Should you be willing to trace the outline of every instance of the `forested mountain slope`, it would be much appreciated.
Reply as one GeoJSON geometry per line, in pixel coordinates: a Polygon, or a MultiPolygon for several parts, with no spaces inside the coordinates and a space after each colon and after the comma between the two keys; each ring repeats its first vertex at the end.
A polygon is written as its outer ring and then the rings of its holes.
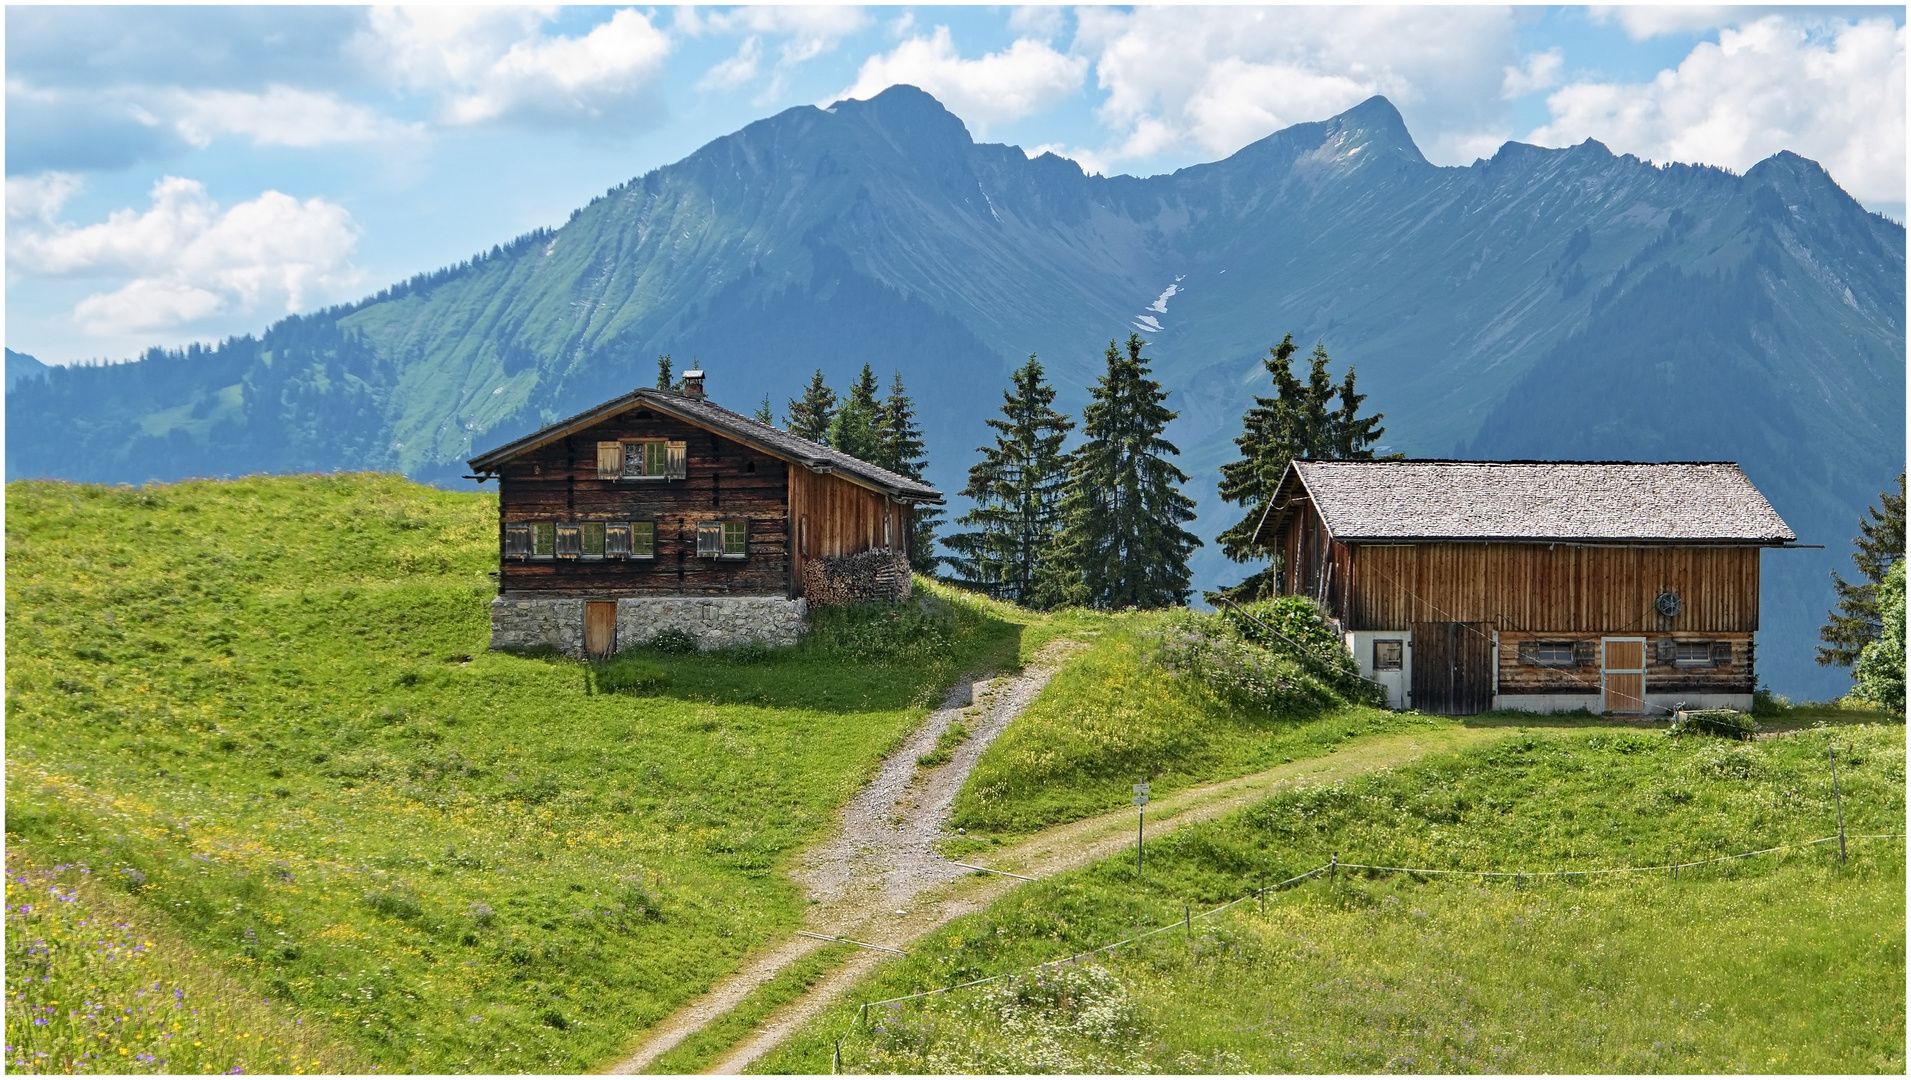
{"type": "MultiPolygon", "coordinates": [[[[368,466],[454,483],[467,456],[651,379],[659,352],[707,367],[715,399],[746,412],[768,393],[778,408],[819,365],[839,386],[864,362],[901,373],[924,409],[934,483],[958,490],[1011,365],[1036,351],[1077,411],[1107,340],[1140,328],[1181,417],[1174,429],[1209,538],[1232,518],[1211,493],[1270,344],[1289,331],[1356,365],[1392,448],[1416,456],[1738,459],[1803,539],[1828,551],[1769,553],[1761,669],[1779,690],[1820,697],[1843,689],[1842,675],[1812,667],[1809,646],[1831,598],[1825,571],[1844,562],[1855,521],[1903,462],[1905,230],[1862,209],[1813,162],[1781,153],[1740,176],[1715,168],[1652,165],[1589,142],[1561,151],[1514,144],[1466,169],[1429,165],[1390,103],[1377,97],[1333,119],[1281,130],[1224,160],[1150,178],[1086,176],[1069,160],[973,142],[961,122],[923,92],[898,86],[870,100],[781,112],[606,193],[566,222],[348,306],[283,321],[257,337],[105,367],[64,370],[9,388],[8,475],[114,480],[368,466]]],[[[1210,547],[1197,555],[1196,585],[1211,586],[1241,574],[1210,547]]]]}

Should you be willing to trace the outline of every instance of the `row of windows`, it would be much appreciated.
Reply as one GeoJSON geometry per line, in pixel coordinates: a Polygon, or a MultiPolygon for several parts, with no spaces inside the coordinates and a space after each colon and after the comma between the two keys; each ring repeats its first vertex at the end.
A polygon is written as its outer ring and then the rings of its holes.
{"type": "MultiPolygon", "coordinates": [[[[506,558],[527,559],[652,559],[656,551],[656,522],[650,521],[532,521],[506,524],[504,530],[504,553],[506,558]]],[[[697,554],[699,558],[739,559],[748,558],[748,519],[722,519],[697,523],[697,554]]]]}
{"type": "MultiPolygon", "coordinates": [[[[1568,641],[1527,640],[1518,643],[1518,662],[1525,666],[1560,667],[1592,666],[1596,664],[1598,643],[1590,640],[1568,641]]],[[[1724,641],[1684,640],[1659,638],[1656,649],[1656,663],[1686,668],[1729,666],[1732,662],[1731,643],[1724,641]]]]}
{"type": "Polygon", "coordinates": [[[649,480],[684,479],[687,474],[687,451],[685,442],[660,439],[606,441],[597,443],[598,479],[649,480]]]}

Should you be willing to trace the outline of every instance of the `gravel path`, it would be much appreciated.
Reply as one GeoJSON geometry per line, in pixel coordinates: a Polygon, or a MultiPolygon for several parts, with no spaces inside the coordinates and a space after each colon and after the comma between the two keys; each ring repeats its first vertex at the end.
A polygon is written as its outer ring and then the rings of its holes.
{"type": "MultiPolygon", "coordinates": [[[[987,746],[1031,703],[1069,654],[1085,646],[1064,638],[1047,644],[1021,674],[987,679],[963,678],[899,749],[883,760],[878,775],[844,806],[839,832],[803,857],[791,877],[804,886],[813,903],[803,928],[813,934],[852,936],[875,915],[909,916],[922,893],[974,873],[943,858],[933,845],[943,836],[954,799],[987,746]],[[917,764],[917,759],[930,753],[946,730],[959,721],[970,734],[952,750],[950,760],[930,769],[917,764]]],[[[727,1013],[786,966],[830,942],[798,934],[752,957],[742,969],[660,1023],[632,1055],[605,1071],[614,1074],[637,1074],[713,1020],[727,1013]]],[[[849,985],[886,952],[863,953],[832,973],[806,997],[834,987],[822,1000],[849,985]]],[[[974,908],[938,904],[950,912],[935,924],[974,908]]]]}

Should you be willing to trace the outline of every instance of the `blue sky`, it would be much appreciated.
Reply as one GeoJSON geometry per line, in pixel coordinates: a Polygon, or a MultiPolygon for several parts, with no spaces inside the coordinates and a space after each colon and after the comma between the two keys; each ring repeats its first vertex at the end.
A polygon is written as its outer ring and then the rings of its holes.
{"type": "Polygon", "coordinates": [[[1437,164],[1465,165],[1511,138],[1559,147],[1595,137],[1618,152],[1743,169],[1783,148],[1817,159],[1865,206],[1904,220],[1904,7],[1717,8],[1289,7],[242,8],[11,6],[6,10],[7,346],[58,364],[258,330],[284,314],[348,300],[565,218],[588,199],[765,115],[912,82],[938,96],[982,140],[1057,151],[1096,171],[1145,175],[1220,158],[1288,124],[1323,119],[1379,92],[1397,104],[1424,153],[1437,164]]]}

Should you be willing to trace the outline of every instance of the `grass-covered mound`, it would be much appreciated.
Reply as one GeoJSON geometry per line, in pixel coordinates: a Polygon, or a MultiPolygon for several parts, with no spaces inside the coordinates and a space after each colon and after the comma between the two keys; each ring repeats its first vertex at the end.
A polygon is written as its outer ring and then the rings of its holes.
{"type": "Polygon", "coordinates": [[[1132,783],[1148,781],[1157,795],[1323,753],[1354,736],[1409,730],[1416,725],[1452,723],[1445,719],[1393,713],[1361,701],[1366,691],[1308,603],[1304,612],[1290,604],[1279,605],[1280,627],[1317,651],[1320,659],[1305,664],[1282,642],[1265,643],[1234,618],[1188,612],[1137,613],[1110,620],[1088,650],[1059,672],[1035,703],[986,751],[955,803],[954,822],[974,833],[1016,835],[1128,805],[1132,783]]]}
{"type": "Polygon", "coordinates": [[[486,652],[496,544],[495,496],[441,492],[389,476],[339,475],[196,482],[136,489],[19,481],[7,489],[7,843],[42,866],[83,861],[148,919],[264,998],[309,1012],[381,1068],[426,1071],[572,1071],[598,1065],[801,915],[801,894],[776,870],[791,850],[815,837],[953,675],[988,658],[1013,659],[1021,631],[1004,608],[929,589],[928,605],[828,615],[799,650],[706,655],[646,651],[647,686],[621,684],[578,662],[486,652]]]}
{"type": "Polygon", "coordinates": [[[1128,855],[1024,887],[985,911],[951,924],[872,977],[757,1069],[822,1072],[840,1035],[847,1071],[1606,1072],[1902,1072],[1904,1063],[1904,727],[1857,726],[1800,731],[1754,742],[1587,728],[1532,734],[1349,782],[1291,792],[1151,843],[1145,878],[1128,855]],[[1831,844],[1669,873],[1516,882],[1342,872],[1206,920],[1071,968],[869,1010],[867,1026],[854,1025],[856,1005],[1022,969],[1177,921],[1328,861],[1448,868],[1539,871],[1657,865],[1816,839],[1836,831],[1826,741],[1836,739],[1849,833],[1897,833],[1895,840],[1853,840],[1848,864],[1831,844]]]}

